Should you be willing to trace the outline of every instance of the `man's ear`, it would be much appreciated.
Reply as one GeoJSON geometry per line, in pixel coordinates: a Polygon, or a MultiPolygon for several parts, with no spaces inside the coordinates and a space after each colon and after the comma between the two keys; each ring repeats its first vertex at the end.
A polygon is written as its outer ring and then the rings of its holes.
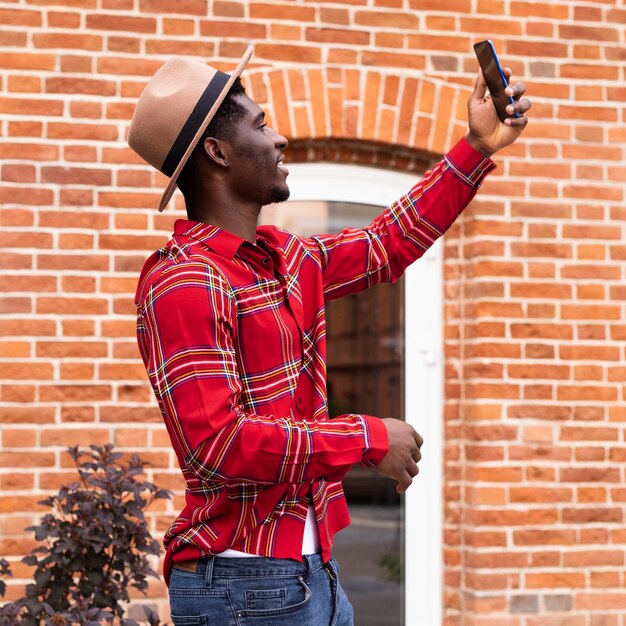
{"type": "Polygon", "coordinates": [[[225,168],[229,166],[229,163],[225,153],[223,142],[221,140],[211,137],[205,137],[203,146],[205,152],[211,161],[218,166],[225,168]]]}

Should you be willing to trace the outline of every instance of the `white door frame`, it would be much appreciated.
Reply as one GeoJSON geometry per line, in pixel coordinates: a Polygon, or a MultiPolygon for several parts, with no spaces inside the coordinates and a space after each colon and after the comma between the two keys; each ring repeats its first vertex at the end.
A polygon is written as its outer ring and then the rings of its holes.
{"type": "MultiPolygon", "coordinates": [[[[417,262],[408,269],[405,275],[405,404],[406,421],[413,425],[424,438],[423,458],[420,464],[420,472],[405,497],[405,626],[435,626],[442,623],[442,598],[443,570],[442,566],[443,490],[443,353],[442,248],[440,240],[417,262]]],[[[386,206],[408,191],[417,181],[417,176],[362,166],[326,163],[300,163],[289,165],[290,199],[300,201],[341,201],[386,206]]]]}

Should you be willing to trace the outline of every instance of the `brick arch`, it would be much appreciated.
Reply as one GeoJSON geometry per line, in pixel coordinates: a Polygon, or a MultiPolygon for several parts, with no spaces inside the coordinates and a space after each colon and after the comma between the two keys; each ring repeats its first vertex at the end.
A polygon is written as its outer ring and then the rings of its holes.
{"type": "Polygon", "coordinates": [[[265,110],[270,123],[290,140],[293,149],[290,154],[291,160],[304,160],[303,149],[316,152],[331,150],[335,157],[329,160],[350,160],[356,149],[361,153],[376,152],[383,165],[414,169],[413,161],[426,161],[428,156],[441,155],[465,132],[467,89],[464,85],[450,84],[434,78],[410,76],[364,68],[306,67],[279,69],[251,68],[244,73],[247,92],[265,110]]]}

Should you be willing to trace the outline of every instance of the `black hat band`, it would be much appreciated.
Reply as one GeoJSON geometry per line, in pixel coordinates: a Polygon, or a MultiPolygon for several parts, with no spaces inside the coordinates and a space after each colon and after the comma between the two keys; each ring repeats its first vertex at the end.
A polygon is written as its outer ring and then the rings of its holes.
{"type": "Polygon", "coordinates": [[[230,77],[229,75],[220,71],[216,71],[216,73],[201,96],[172,146],[162,165],[161,170],[168,178],[172,176],[198,130],[205,120],[209,112],[222,92],[230,77]]]}

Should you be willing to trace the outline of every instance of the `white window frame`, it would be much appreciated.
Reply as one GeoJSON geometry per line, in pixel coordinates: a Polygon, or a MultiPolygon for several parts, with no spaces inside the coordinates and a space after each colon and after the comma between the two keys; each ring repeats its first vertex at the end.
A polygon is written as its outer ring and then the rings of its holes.
{"type": "MultiPolygon", "coordinates": [[[[442,246],[439,240],[422,258],[408,269],[405,276],[405,419],[413,425],[424,438],[419,475],[405,495],[405,588],[405,626],[434,626],[442,623],[443,558],[443,332],[442,246]]],[[[417,181],[417,176],[369,167],[327,163],[289,163],[291,201],[334,201],[386,206],[408,191],[417,181]]]]}

